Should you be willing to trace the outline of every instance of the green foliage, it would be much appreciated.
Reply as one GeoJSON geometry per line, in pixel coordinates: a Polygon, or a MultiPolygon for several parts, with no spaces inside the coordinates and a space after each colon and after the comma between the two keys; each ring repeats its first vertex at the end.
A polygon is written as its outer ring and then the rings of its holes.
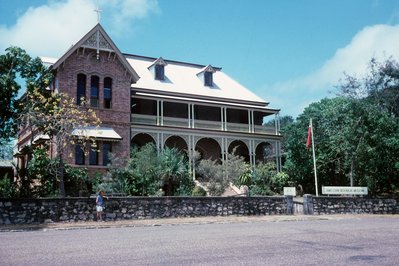
{"type": "Polygon", "coordinates": [[[287,136],[286,145],[288,152],[285,168],[292,182],[303,185],[305,193],[315,193],[312,154],[305,146],[309,119],[313,117],[315,149],[317,161],[318,181],[320,187],[330,185],[346,186],[350,184],[350,180],[352,176],[354,185],[368,186],[371,194],[391,192],[398,187],[398,171],[395,167],[399,157],[399,124],[398,119],[370,98],[353,98],[337,97],[332,99],[325,99],[306,108],[303,114],[298,117],[297,121],[287,128],[285,132],[287,136]]]}
{"type": "Polygon", "coordinates": [[[230,180],[226,174],[223,166],[217,162],[212,160],[201,160],[196,168],[196,173],[201,176],[200,181],[205,183],[209,193],[209,195],[214,196],[219,196],[223,194],[225,190],[229,185],[230,180]]]}
{"type": "Polygon", "coordinates": [[[144,146],[140,148],[134,148],[131,153],[131,157],[129,160],[128,165],[126,170],[128,174],[121,173],[125,178],[128,190],[128,194],[136,196],[147,196],[154,195],[158,193],[162,186],[162,179],[159,175],[160,169],[160,159],[156,147],[152,143],[144,146]]]}
{"type": "Polygon", "coordinates": [[[13,198],[17,196],[17,191],[14,184],[11,181],[7,174],[5,176],[0,178],[0,198],[13,198]]]}
{"type": "Polygon", "coordinates": [[[26,101],[24,105],[22,120],[29,121],[30,131],[36,130],[49,136],[51,145],[55,146],[58,159],[58,170],[54,173],[59,182],[60,195],[65,196],[64,174],[66,170],[64,166],[64,154],[65,148],[69,145],[74,145],[78,140],[84,147],[86,143],[94,141],[88,135],[87,137],[84,128],[91,126],[95,127],[99,125],[100,121],[97,117],[95,111],[84,106],[77,106],[75,98],[63,93],[45,92],[37,88],[29,90],[26,97],[26,101]],[[77,140],[75,136],[71,136],[74,129],[81,129],[82,136],[77,140]]]}
{"type": "MultiPolygon", "coordinates": [[[[65,174],[64,178],[66,194],[68,196],[79,196],[79,191],[86,191],[87,189],[87,184],[89,179],[87,169],[83,168],[79,168],[73,167],[67,164],[64,165],[65,169],[65,174]]],[[[59,160],[57,159],[56,161],[59,168],[59,160]]],[[[55,195],[56,195],[60,192],[56,190],[55,195]]],[[[59,183],[59,180],[56,182],[59,183]]]]}
{"type": "Polygon", "coordinates": [[[369,73],[363,77],[359,78],[352,76],[346,75],[345,79],[339,86],[340,93],[347,98],[352,99],[368,99],[379,106],[382,110],[395,117],[399,117],[399,64],[392,57],[382,62],[377,61],[375,58],[371,58],[369,65],[369,73]]]}
{"type": "Polygon", "coordinates": [[[223,170],[227,173],[225,174],[228,178],[227,182],[239,183],[240,178],[246,171],[250,171],[250,169],[248,169],[248,165],[245,163],[244,158],[238,155],[236,155],[236,148],[234,148],[232,152],[227,154],[227,159],[225,162],[223,170]]]}
{"type": "Polygon", "coordinates": [[[279,194],[282,194],[284,186],[287,186],[289,182],[289,176],[287,173],[283,172],[277,172],[273,177],[273,185],[272,187],[273,191],[279,194]]]}
{"type": "MultiPolygon", "coordinates": [[[[30,182],[28,184],[20,187],[23,191],[28,190],[30,191],[21,193],[21,197],[51,197],[59,195],[59,188],[58,190],[59,181],[56,177],[56,174],[60,166],[58,159],[50,159],[47,153],[47,149],[45,147],[34,149],[32,158],[28,163],[27,169],[30,182]]],[[[65,179],[67,195],[72,196],[77,196],[79,190],[86,189],[86,182],[88,179],[87,170],[82,168],[75,168],[65,164],[65,179]]]]}
{"type": "Polygon", "coordinates": [[[33,196],[43,197],[56,195],[58,190],[58,186],[57,181],[55,177],[54,169],[56,165],[55,161],[50,159],[47,154],[47,148],[38,148],[33,150],[33,157],[28,163],[27,169],[29,178],[33,181],[37,181],[32,183],[29,187],[33,187],[32,192],[33,196]]]}
{"type": "Polygon", "coordinates": [[[218,163],[218,161],[210,160],[201,160],[196,166],[196,173],[200,176],[199,180],[205,185],[208,191],[209,195],[214,196],[218,196],[222,195],[231,182],[237,184],[239,183],[240,178],[247,170],[246,165],[242,157],[234,154],[235,150],[227,155],[227,159],[223,165],[218,163]]]}
{"type": "Polygon", "coordinates": [[[192,196],[199,196],[197,197],[206,196],[207,194],[207,193],[205,189],[199,186],[195,186],[193,190],[192,191],[192,196]]]}
{"type": "Polygon", "coordinates": [[[44,66],[39,58],[32,59],[23,49],[16,47],[8,47],[5,54],[0,55],[0,112],[1,116],[0,123],[0,145],[8,141],[10,137],[15,137],[17,129],[17,124],[22,108],[20,101],[17,97],[21,87],[16,80],[20,78],[24,80],[28,90],[35,88],[45,89],[48,85],[52,75],[44,66]]]}
{"type": "Polygon", "coordinates": [[[0,140],[0,143],[4,143],[1,145],[0,146],[0,160],[6,160],[11,161],[13,157],[13,147],[12,142],[8,142],[4,140],[0,140]]]}
{"type": "Polygon", "coordinates": [[[163,190],[167,196],[178,195],[190,195],[193,188],[194,184],[189,172],[188,166],[188,162],[185,155],[181,153],[175,148],[165,148],[159,155],[160,166],[159,173],[162,179],[163,190]]]}
{"type": "Polygon", "coordinates": [[[103,177],[103,181],[99,186],[105,187],[107,191],[127,193],[127,195],[138,196],[154,196],[165,195],[170,196],[187,195],[191,195],[194,184],[189,172],[187,158],[176,149],[165,148],[162,152],[158,152],[154,144],[150,143],[140,148],[136,148],[132,149],[130,158],[126,167],[122,167],[117,157],[111,155],[111,163],[109,172],[103,177]],[[109,180],[108,185],[104,180],[109,180]]]}
{"type": "Polygon", "coordinates": [[[249,186],[250,191],[251,195],[260,195],[265,196],[277,194],[281,194],[282,191],[287,182],[288,176],[286,173],[278,173],[276,169],[275,163],[269,162],[267,163],[261,163],[255,166],[252,177],[252,182],[249,186]]]}
{"type": "Polygon", "coordinates": [[[251,167],[248,163],[245,163],[244,166],[244,173],[242,173],[239,177],[239,185],[246,185],[248,186],[252,184],[252,175],[253,175],[251,167]]]}

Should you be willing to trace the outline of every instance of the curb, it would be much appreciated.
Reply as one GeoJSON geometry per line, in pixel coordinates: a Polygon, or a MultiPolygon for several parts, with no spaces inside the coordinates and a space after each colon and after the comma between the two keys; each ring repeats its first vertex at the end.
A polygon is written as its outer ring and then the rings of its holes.
{"type": "Polygon", "coordinates": [[[73,230],[101,229],[114,228],[137,227],[171,226],[186,225],[217,224],[246,223],[269,222],[291,222],[314,221],[340,220],[344,219],[377,218],[382,217],[386,218],[390,217],[399,219],[399,215],[375,215],[359,214],[355,215],[347,214],[341,215],[315,215],[311,216],[307,215],[266,216],[225,216],[197,217],[189,218],[185,217],[179,218],[175,218],[132,220],[97,222],[94,221],[82,222],[46,223],[42,224],[18,225],[0,225],[0,232],[13,232],[36,231],[50,231],[73,230]]]}

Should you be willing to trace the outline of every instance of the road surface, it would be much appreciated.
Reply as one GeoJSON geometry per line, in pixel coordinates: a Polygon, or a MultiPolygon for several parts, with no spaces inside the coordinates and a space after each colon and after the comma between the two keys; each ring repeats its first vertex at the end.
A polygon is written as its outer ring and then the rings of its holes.
{"type": "Polygon", "coordinates": [[[267,221],[254,221],[243,223],[191,224],[112,228],[7,232],[0,232],[0,265],[399,265],[399,216],[376,217],[356,217],[319,220],[275,222],[267,221]]]}

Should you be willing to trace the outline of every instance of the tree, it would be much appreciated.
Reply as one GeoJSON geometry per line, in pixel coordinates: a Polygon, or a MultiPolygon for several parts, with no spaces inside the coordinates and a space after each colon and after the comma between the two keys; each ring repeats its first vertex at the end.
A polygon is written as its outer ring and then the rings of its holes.
{"type": "Polygon", "coordinates": [[[54,167],[54,161],[49,158],[47,152],[47,148],[38,148],[33,150],[33,154],[32,159],[28,162],[27,171],[32,180],[35,180],[35,182],[29,185],[29,189],[33,190],[33,195],[36,196],[43,197],[57,194],[58,188],[55,176],[54,167]]]}
{"type": "Polygon", "coordinates": [[[196,173],[201,176],[200,181],[206,184],[208,191],[211,196],[218,196],[222,195],[228,186],[232,183],[238,184],[240,178],[247,170],[245,162],[243,157],[234,154],[236,149],[233,149],[232,153],[227,153],[227,158],[224,164],[220,164],[217,160],[200,160],[199,164],[196,167],[196,173]]]}
{"type": "Polygon", "coordinates": [[[100,186],[114,192],[122,192],[134,196],[158,196],[165,195],[169,196],[186,195],[191,195],[192,191],[194,187],[194,183],[190,175],[188,167],[188,162],[185,155],[174,148],[167,148],[158,152],[153,142],[140,147],[136,147],[132,149],[130,158],[125,168],[120,163],[118,157],[112,154],[109,173],[106,174],[106,179],[110,182],[102,182],[100,186]]]}
{"type": "Polygon", "coordinates": [[[220,164],[216,161],[208,159],[206,160],[200,160],[199,164],[196,167],[196,173],[201,176],[200,182],[205,183],[208,191],[211,196],[219,196],[223,194],[225,190],[228,186],[230,181],[228,177],[225,173],[223,165],[220,164]]]}
{"type": "Polygon", "coordinates": [[[390,114],[396,117],[399,117],[399,64],[392,57],[382,62],[379,62],[374,58],[370,60],[369,67],[369,72],[364,77],[358,78],[354,76],[346,75],[345,78],[338,87],[339,91],[339,94],[351,99],[368,99],[390,114]]]}
{"type": "Polygon", "coordinates": [[[279,173],[277,173],[275,163],[271,162],[261,163],[256,165],[253,170],[251,183],[249,185],[251,195],[258,195],[267,196],[277,194],[281,192],[282,186],[286,184],[279,178],[279,173]]]}
{"type": "Polygon", "coordinates": [[[8,143],[4,143],[0,145],[0,160],[7,160],[11,161],[13,156],[13,148],[11,144],[13,143],[9,142],[8,143]]]}
{"type": "Polygon", "coordinates": [[[181,195],[190,195],[194,186],[189,172],[187,159],[185,155],[175,148],[170,148],[166,147],[160,154],[160,174],[162,178],[163,184],[163,190],[166,196],[170,196],[178,194],[181,195]]]}
{"type": "Polygon", "coordinates": [[[64,160],[65,152],[68,146],[79,143],[84,150],[88,143],[94,141],[86,133],[85,128],[99,126],[100,121],[93,110],[85,106],[85,100],[80,107],[76,105],[76,100],[63,93],[49,92],[35,88],[27,92],[26,102],[23,113],[22,121],[27,121],[31,128],[31,132],[39,132],[48,135],[50,139],[50,143],[56,150],[56,154],[58,161],[57,167],[58,171],[54,171],[59,182],[60,196],[65,197],[64,175],[65,171],[65,165],[64,160]],[[81,136],[73,136],[71,132],[75,129],[82,130],[81,136]]]}
{"type": "Polygon", "coordinates": [[[16,47],[8,47],[5,54],[0,55],[0,146],[9,141],[9,139],[15,137],[17,129],[17,119],[22,107],[20,103],[19,95],[21,88],[19,81],[24,80],[28,90],[35,88],[45,89],[47,87],[52,76],[50,72],[44,66],[39,58],[32,59],[23,49],[16,47]]]}
{"type": "Polygon", "coordinates": [[[341,97],[330,99],[325,99],[306,108],[303,113],[298,117],[297,121],[287,128],[287,160],[285,168],[292,181],[303,186],[306,193],[314,192],[314,182],[311,152],[305,146],[308,124],[311,117],[314,122],[314,137],[319,181],[319,185],[351,185],[351,179],[353,185],[368,186],[371,194],[386,192],[391,192],[397,187],[398,170],[395,166],[399,155],[399,144],[398,140],[399,126],[398,121],[369,99],[350,99],[341,97]]]}

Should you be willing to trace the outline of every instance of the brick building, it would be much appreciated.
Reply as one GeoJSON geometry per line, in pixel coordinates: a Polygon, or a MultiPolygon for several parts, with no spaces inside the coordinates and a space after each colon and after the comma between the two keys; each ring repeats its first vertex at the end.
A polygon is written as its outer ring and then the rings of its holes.
{"type": "MultiPolygon", "coordinates": [[[[91,151],[89,155],[85,155],[78,146],[69,148],[74,156],[66,158],[67,163],[77,167],[84,166],[91,172],[106,171],[109,151],[127,160],[132,145],[141,146],[152,141],[160,150],[164,147],[175,147],[185,152],[190,156],[194,150],[199,151],[203,158],[223,161],[228,153],[236,147],[236,152],[241,155],[252,165],[267,158],[273,158],[280,170],[281,164],[279,122],[278,116],[279,110],[268,108],[268,103],[251,92],[224,73],[220,68],[209,65],[202,65],[128,54],[122,54],[99,23],[58,59],[42,58],[45,64],[49,64],[56,74],[52,87],[55,91],[67,93],[76,99],[77,105],[82,97],[88,100],[102,122],[100,128],[86,129],[90,136],[96,138],[99,152],[91,151]],[[266,120],[275,121],[272,125],[263,125],[266,120]]],[[[29,141],[21,132],[18,145],[19,150],[29,141]]],[[[38,135],[34,138],[36,142],[45,141],[45,136],[38,135]]],[[[74,134],[79,135],[78,130],[74,134]]]]}

